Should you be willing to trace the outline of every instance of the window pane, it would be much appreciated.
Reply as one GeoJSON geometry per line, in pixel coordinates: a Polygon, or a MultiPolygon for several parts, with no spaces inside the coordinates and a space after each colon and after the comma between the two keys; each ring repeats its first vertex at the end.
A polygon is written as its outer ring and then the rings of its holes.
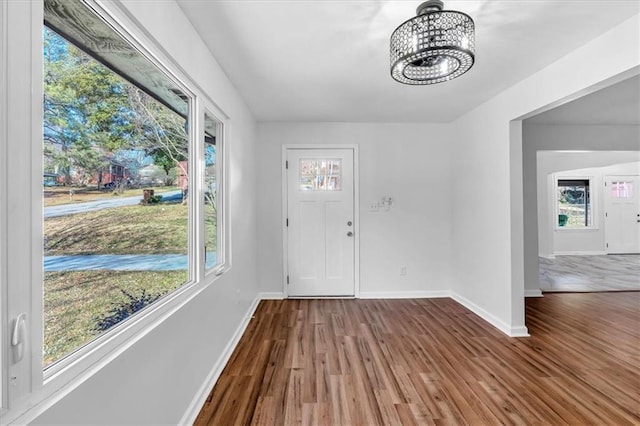
{"type": "MultiPolygon", "coordinates": [[[[49,365],[85,344],[136,312],[188,281],[189,208],[185,200],[189,192],[188,136],[186,116],[178,112],[189,110],[188,97],[158,69],[145,75],[152,87],[172,87],[172,105],[143,90],[108,67],[87,54],[46,26],[43,30],[44,44],[44,166],[43,187],[44,207],[44,365],[49,365]]],[[[128,55],[136,55],[137,64],[144,58],[127,44],[128,55]]],[[[120,48],[127,42],[119,38],[120,48]]]]}
{"type": "Polygon", "coordinates": [[[205,145],[204,149],[205,157],[205,237],[206,269],[210,269],[216,266],[220,260],[218,256],[219,239],[218,224],[219,196],[218,197],[219,177],[218,156],[220,143],[218,135],[219,123],[207,114],[205,114],[205,135],[204,139],[205,145]]]}
{"type": "Polygon", "coordinates": [[[583,180],[559,180],[557,188],[558,214],[558,223],[559,227],[575,228],[592,226],[592,219],[589,183],[583,180]]]}
{"type": "Polygon", "coordinates": [[[341,191],[341,159],[300,159],[299,166],[299,189],[302,191],[341,191]]]}
{"type": "Polygon", "coordinates": [[[616,182],[612,182],[611,188],[611,192],[612,198],[633,198],[633,182],[629,181],[620,181],[616,182]]]}

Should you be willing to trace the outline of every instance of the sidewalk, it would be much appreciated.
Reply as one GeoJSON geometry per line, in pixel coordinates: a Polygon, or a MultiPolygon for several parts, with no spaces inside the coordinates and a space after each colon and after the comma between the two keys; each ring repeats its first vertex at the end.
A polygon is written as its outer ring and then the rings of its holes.
{"type": "MultiPolygon", "coordinates": [[[[44,256],[44,272],[51,272],[76,271],[83,270],[103,270],[126,271],[159,271],[186,270],[188,267],[188,255],[172,254],[165,255],[81,255],[59,256],[44,256]]],[[[207,266],[209,267],[216,264],[216,253],[211,252],[207,254],[207,266]]]]}

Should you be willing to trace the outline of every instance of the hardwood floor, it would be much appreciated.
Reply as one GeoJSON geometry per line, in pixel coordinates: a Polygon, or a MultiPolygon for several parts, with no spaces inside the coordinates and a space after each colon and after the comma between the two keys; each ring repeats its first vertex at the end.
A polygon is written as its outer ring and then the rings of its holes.
{"type": "Polygon", "coordinates": [[[261,302],[251,322],[196,421],[197,425],[263,424],[268,425],[312,424],[379,425],[447,424],[608,425],[640,424],[640,292],[626,293],[596,293],[550,294],[542,298],[527,299],[526,312],[530,338],[509,338],[451,299],[379,300],[286,300],[261,302]]]}

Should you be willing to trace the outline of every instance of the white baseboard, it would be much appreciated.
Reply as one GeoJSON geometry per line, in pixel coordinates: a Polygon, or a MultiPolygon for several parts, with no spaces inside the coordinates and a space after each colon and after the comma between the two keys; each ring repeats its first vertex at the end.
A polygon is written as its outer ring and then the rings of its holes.
{"type": "Polygon", "coordinates": [[[525,289],[524,294],[525,298],[530,297],[543,297],[542,291],[539,289],[525,289]]]}
{"type": "Polygon", "coordinates": [[[262,292],[264,293],[259,293],[257,297],[261,300],[281,300],[286,298],[286,295],[282,292],[262,292]]]}
{"type": "Polygon", "coordinates": [[[406,299],[429,298],[438,298],[451,297],[451,292],[448,290],[438,290],[434,291],[421,291],[387,292],[360,292],[359,297],[361,299],[406,299]]]}
{"type": "Polygon", "coordinates": [[[245,331],[257,308],[259,303],[262,299],[262,294],[258,294],[247,311],[243,320],[236,330],[220,356],[205,379],[186,411],[178,425],[192,425],[195,421],[203,406],[210,392],[217,381],[227,363],[245,331]]]}
{"type": "Polygon", "coordinates": [[[530,335],[526,326],[520,326],[518,327],[512,327],[510,333],[509,332],[509,337],[515,337],[513,338],[522,337],[530,337],[530,335]]]}
{"type": "Polygon", "coordinates": [[[607,255],[607,251],[560,251],[554,253],[554,256],[576,255],[584,256],[599,255],[607,255]]]}
{"type": "Polygon", "coordinates": [[[474,303],[460,295],[454,292],[453,292],[450,297],[465,307],[510,337],[528,337],[529,335],[526,326],[512,327],[474,303]]]}

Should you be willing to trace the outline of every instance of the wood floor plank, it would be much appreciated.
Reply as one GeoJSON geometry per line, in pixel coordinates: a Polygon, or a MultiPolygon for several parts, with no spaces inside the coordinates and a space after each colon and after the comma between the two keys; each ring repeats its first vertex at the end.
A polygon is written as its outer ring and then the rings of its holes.
{"type": "Polygon", "coordinates": [[[287,386],[286,397],[284,407],[284,424],[291,425],[297,425],[302,424],[302,409],[303,405],[302,396],[302,391],[303,373],[301,369],[293,368],[291,372],[287,386]]]}
{"type": "Polygon", "coordinates": [[[399,424],[412,426],[411,425],[419,426],[420,424],[414,416],[411,408],[411,404],[403,403],[405,404],[396,404],[396,410],[399,418],[400,423],[399,424]]]}
{"type": "Polygon", "coordinates": [[[284,300],[262,301],[196,421],[196,425],[339,425],[477,425],[510,424],[542,425],[587,424],[640,425],[640,292],[624,293],[598,293],[548,294],[543,298],[527,299],[526,310],[530,338],[509,338],[451,299],[379,300],[284,300]]]}
{"type": "Polygon", "coordinates": [[[329,403],[332,409],[331,424],[336,425],[348,425],[352,423],[350,413],[348,400],[344,383],[348,375],[333,375],[330,379],[331,398],[329,403]]]}
{"type": "Polygon", "coordinates": [[[397,425],[402,424],[396,408],[397,403],[394,403],[392,398],[387,390],[374,390],[374,394],[381,414],[382,420],[382,424],[387,425],[397,425]]]}

